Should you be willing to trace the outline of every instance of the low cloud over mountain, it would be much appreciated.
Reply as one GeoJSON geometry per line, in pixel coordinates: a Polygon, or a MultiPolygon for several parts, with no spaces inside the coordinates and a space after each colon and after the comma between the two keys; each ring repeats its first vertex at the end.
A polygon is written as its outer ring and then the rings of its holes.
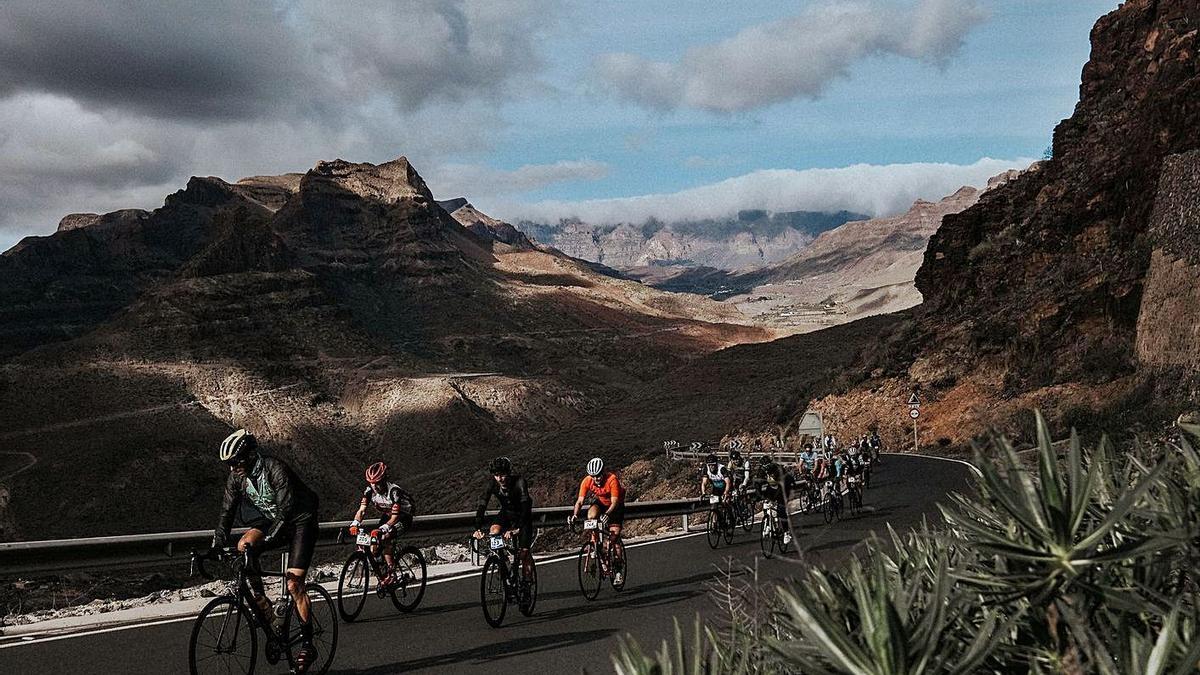
{"type": "Polygon", "coordinates": [[[970,165],[919,163],[884,165],[855,165],[843,168],[796,170],[785,169],[761,170],[715,183],[672,193],[619,198],[576,201],[547,201],[526,205],[512,203],[491,205],[487,209],[510,221],[554,222],[560,219],[577,219],[596,224],[639,223],[655,217],[669,222],[734,217],[740,210],[761,209],[777,212],[804,211],[830,212],[849,211],[878,217],[904,212],[917,199],[936,200],[964,185],[985,186],[988,178],[1006,170],[1029,166],[1031,159],[1000,160],[984,158],[970,165]]]}

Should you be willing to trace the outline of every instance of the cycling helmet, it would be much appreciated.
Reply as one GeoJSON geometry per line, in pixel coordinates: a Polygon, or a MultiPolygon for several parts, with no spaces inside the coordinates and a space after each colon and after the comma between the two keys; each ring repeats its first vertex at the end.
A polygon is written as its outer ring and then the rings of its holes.
{"type": "Polygon", "coordinates": [[[512,467],[510,459],[507,457],[502,456],[492,460],[489,465],[489,472],[494,475],[508,475],[511,471],[512,467]]]}
{"type": "Polygon", "coordinates": [[[730,454],[730,459],[741,462],[742,458],[742,455],[739,450],[733,450],[730,454]]]}
{"type": "Polygon", "coordinates": [[[706,457],[705,462],[707,464],[717,464],[719,461],[717,455],[711,453],[706,457]]]}
{"type": "Polygon", "coordinates": [[[365,472],[365,477],[367,482],[372,485],[383,482],[387,479],[388,467],[384,462],[380,461],[373,464],[368,467],[365,472]]]}
{"type": "Polygon", "coordinates": [[[586,469],[588,475],[595,477],[600,475],[604,467],[602,459],[597,457],[591,459],[587,462],[586,469]]]}
{"type": "Polygon", "coordinates": [[[233,464],[242,460],[257,449],[257,442],[254,436],[244,429],[239,429],[225,438],[220,447],[219,457],[222,462],[233,464]]]}

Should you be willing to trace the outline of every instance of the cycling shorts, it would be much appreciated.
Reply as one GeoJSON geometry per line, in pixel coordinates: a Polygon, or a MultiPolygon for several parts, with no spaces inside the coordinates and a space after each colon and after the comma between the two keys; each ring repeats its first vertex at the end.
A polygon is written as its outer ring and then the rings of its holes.
{"type": "MultiPolygon", "coordinates": [[[[272,544],[261,550],[273,550],[289,544],[288,567],[299,569],[307,569],[312,559],[319,532],[317,515],[315,511],[311,513],[299,514],[283,526],[272,544]]],[[[242,509],[241,514],[246,527],[268,533],[275,522],[267,517],[260,510],[253,506],[242,509]]]]}
{"type": "MultiPolygon", "coordinates": [[[[608,520],[609,525],[623,525],[625,517],[625,505],[622,500],[611,513],[608,520]]],[[[591,500],[587,506],[589,507],[596,505],[600,507],[600,514],[606,513],[607,507],[598,500],[591,500]]]]}
{"type": "Polygon", "coordinates": [[[518,530],[518,548],[523,549],[527,549],[531,547],[533,538],[533,527],[531,518],[522,518],[520,514],[515,513],[505,510],[501,510],[494,518],[492,522],[500,526],[502,531],[506,532],[514,529],[518,530]]]}

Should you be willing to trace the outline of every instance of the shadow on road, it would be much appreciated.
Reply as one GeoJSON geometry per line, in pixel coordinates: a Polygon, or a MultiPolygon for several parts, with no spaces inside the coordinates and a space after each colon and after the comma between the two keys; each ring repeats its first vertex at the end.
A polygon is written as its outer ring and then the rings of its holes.
{"type": "MultiPolygon", "coordinates": [[[[464,650],[382,665],[367,669],[331,670],[330,673],[354,673],[370,675],[380,675],[422,669],[460,667],[464,664],[483,664],[509,657],[534,654],[566,647],[574,646],[605,639],[616,633],[616,629],[582,631],[525,637],[483,645],[464,650]]],[[[402,648],[402,643],[397,642],[398,648],[402,648]]]]}

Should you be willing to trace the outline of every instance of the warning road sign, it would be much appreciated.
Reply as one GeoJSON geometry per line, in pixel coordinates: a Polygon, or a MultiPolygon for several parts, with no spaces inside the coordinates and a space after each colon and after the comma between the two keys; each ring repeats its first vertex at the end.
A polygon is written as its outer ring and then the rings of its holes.
{"type": "Polygon", "coordinates": [[[910,396],[907,405],[912,406],[919,406],[920,402],[915,391],[910,396]]]}

